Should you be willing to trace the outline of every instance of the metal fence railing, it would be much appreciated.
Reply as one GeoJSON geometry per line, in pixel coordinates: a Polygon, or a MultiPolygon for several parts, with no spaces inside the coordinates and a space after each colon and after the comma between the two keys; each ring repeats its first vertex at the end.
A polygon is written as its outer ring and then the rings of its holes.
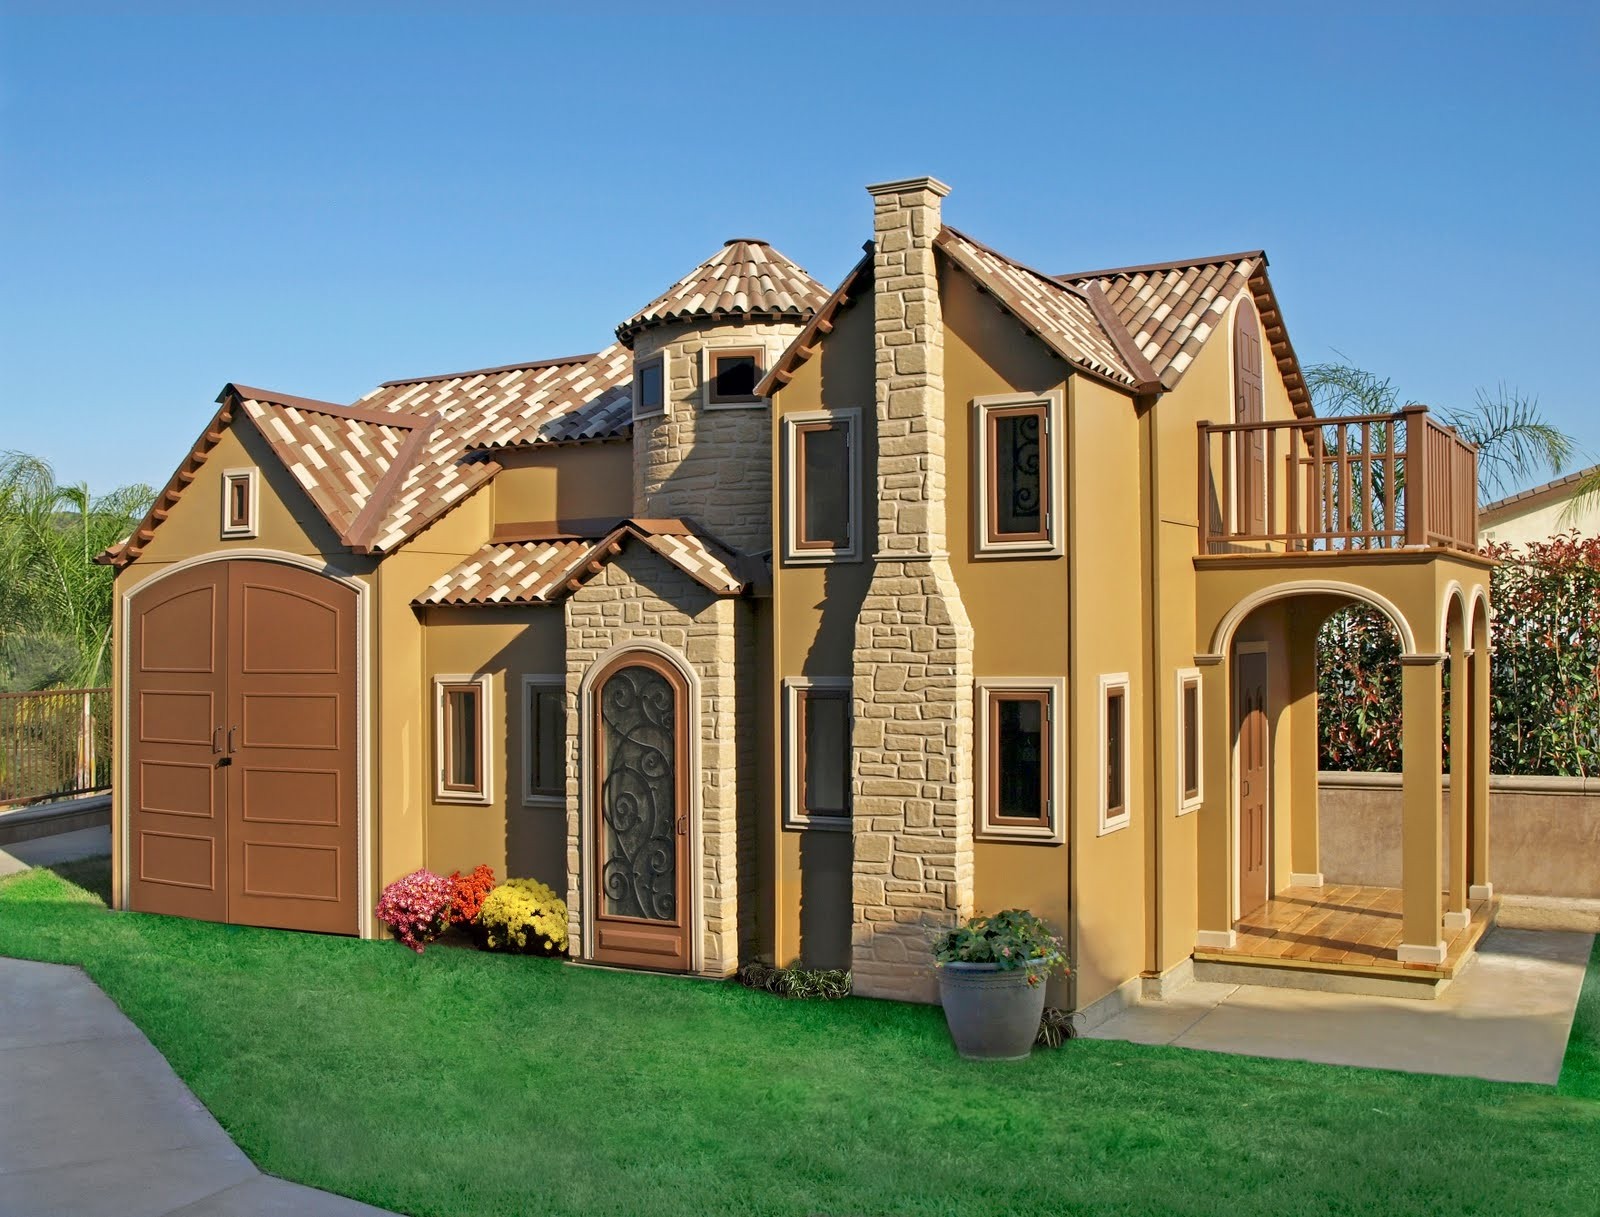
{"type": "Polygon", "coordinates": [[[111,689],[101,688],[0,694],[0,807],[108,789],[111,781],[111,689]]]}

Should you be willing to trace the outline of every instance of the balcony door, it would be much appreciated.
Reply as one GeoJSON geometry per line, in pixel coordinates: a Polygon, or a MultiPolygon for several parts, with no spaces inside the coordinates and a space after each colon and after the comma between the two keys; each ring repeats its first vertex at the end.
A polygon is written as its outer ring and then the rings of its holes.
{"type": "MultiPolygon", "coordinates": [[[[1234,420],[1238,425],[1264,422],[1263,355],[1259,319],[1252,300],[1242,299],[1235,312],[1234,355],[1234,420]]],[[[1267,451],[1265,428],[1239,434],[1237,457],[1237,529],[1251,537],[1263,537],[1267,531],[1266,474],[1267,451]]]]}

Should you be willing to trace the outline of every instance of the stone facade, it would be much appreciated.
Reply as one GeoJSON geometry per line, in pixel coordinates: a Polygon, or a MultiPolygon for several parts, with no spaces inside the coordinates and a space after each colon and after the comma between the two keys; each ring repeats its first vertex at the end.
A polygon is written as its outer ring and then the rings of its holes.
{"type": "Polygon", "coordinates": [[[973,901],[973,632],[949,563],[944,499],[946,455],[942,320],[933,242],[941,227],[940,200],[948,189],[930,178],[875,186],[874,320],[875,324],[878,532],[872,581],[856,625],[853,658],[854,835],[852,957],[856,993],[926,1002],[938,999],[928,948],[933,933],[971,914],[973,901]]]}
{"type": "Polygon", "coordinates": [[[678,890],[694,902],[690,918],[702,921],[697,972],[724,977],[737,969],[741,937],[753,939],[754,906],[743,909],[748,924],[741,935],[741,889],[751,890],[756,852],[753,802],[739,793],[755,786],[753,775],[740,782],[740,765],[754,757],[750,744],[737,742],[755,733],[739,721],[746,701],[738,692],[756,682],[746,602],[718,596],[638,543],[626,543],[623,551],[564,601],[567,648],[567,855],[569,934],[575,956],[583,953],[582,851],[590,845],[584,777],[591,767],[582,754],[584,730],[583,681],[608,651],[638,641],[665,647],[698,681],[697,731],[698,763],[690,788],[698,792],[699,875],[685,877],[678,890]]]}
{"type": "Polygon", "coordinates": [[[706,408],[704,381],[707,349],[719,346],[762,346],[766,353],[764,368],[771,365],[803,327],[796,324],[752,323],[744,324],[676,323],[641,331],[634,344],[635,360],[668,351],[667,413],[637,420],[634,435],[634,516],[647,518],[688,517],[725,544],[746,552],[763,552],[772,546],[772,418],[767,402],[729,408],[706,408]]]}

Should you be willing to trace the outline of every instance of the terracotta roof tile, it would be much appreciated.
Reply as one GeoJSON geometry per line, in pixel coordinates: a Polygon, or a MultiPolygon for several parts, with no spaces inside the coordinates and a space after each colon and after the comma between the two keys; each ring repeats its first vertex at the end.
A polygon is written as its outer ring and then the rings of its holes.
{"type": "Polygon", "coordinates": [[[617,327],[618,339],[631,346],[634,336],[646,328],[675,321],[740,316],[752,319],[804,322],[828,298],[828,292],[803,269],[763,241],[742,238],[727,241],[723,248],[617,327]]]}

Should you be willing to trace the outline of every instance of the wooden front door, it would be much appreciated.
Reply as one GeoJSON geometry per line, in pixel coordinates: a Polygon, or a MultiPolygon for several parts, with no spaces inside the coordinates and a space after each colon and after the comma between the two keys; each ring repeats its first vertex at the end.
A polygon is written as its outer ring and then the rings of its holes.
{"type": "Polygon", "coordinates": [[[1266,702],[1267,656],[1261,652],[1240,653],[1236,664],[1237,716],[1236,756],[1239,808],[1239,866],[1240,916],[1246,915],[1263,905],[1268,897],[1268,820],[1270,809],[1268,762],[1269,732],[1266,702]]]}
{"type": "MultiPolygon", "coordinates": [[[[1253,303],[1246,298],[1236,310],[1234,345],[1234,384],[1235,398],[1234,421],[1241,424],[1259,423],[1264,420],[1263,358],[1260,325],[1253,303]]],[[[1264,428],[1240,433],[1238,457],[1239,469],[1238,484],[1237,523],[1240,530],[1253,538],[1262,536],[1267,532],[1266,475],[1266,434],[1264,428]]]]}
{"type": "Polygon", "coordinates": [[[356,598],[353,589],[304,569],[270,562],[242,560],[204,564],[162,580],[134,596],[129,639],[128,810],[131,908],[243,924],[352,934],[358,932],[356,797],[356,598]]]}
{"type": "Polygon", "coordinates": [[[595,961],[676,971],[690,969],[690,909],[693,887],[688,848],[688,828],[692,805],[687,749],[688,689],[680,673],[660,657],[638,651],[611,662],[594,683],[591,760],[591,789],[595,827],[591,873],[596,877],[594,948],[595,961]]]}

